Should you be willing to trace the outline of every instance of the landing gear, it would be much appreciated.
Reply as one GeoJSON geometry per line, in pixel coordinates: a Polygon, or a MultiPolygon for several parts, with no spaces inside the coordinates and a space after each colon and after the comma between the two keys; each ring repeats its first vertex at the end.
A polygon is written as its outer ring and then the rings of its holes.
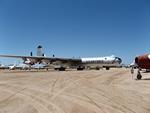
{"type": "Polygon", "coordinates": [[[100,66],[99,68],[97,65],[96,70],[100,70],[100,66]]]}
{"type": "Polygon", "coordinates": [[[80,66],[76,69],[79,71],[84,70],[86,68],[81,66],[80,66]]]}
{"type": "Polygon", "coordinates": [[[111,68],[107,67],[106,66],[106,70],[109,70],[111,68]]]}
{"type": "Polygon", "coordinates": [[[138,70],[137,76],[137,80],[139,80],[143,77],[142,76],[140,72],[140,70],[138,70]]]}
{"type": "Polygon", "coordinates": [[[55,70],[61,71],[65,71],[66,68],[65,67],[61,67],[59,68],[55,68],[55,70]]]}

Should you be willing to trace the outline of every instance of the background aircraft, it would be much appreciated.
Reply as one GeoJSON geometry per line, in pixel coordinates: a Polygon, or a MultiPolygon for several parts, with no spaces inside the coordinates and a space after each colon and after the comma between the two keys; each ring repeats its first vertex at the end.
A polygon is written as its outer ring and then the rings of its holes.
{"type": "Polygon", "coordinates": [[[3,64],[0,64],[0,69],[9,69],[9,67],[3,64]]]}
{"type": "Polygon", "coordinates": [[[105,57],[101,57],[87,58],[64,58],[54,57],[54,54],[53,57],[46,57],[43,51],[43,49],[41,45],[40,44],[37,48],[37,56],[32,56],[32,52],[31,51],[30,56],[24,56],[8,55],[0,55],[0,57],[5,57],[18,58],[22,58],[24,62],[23,63],[28,65],[31,66],[37,64],[54,65],[52,66],[56,69],[55,70],[65,71],[64,70],[69,67],[70,68],[76,68],[78,70],[82,70],[86,68],[91,68],[95,67],[96,69],[100,69],[102,66],[102,68],[106,68],[106,70],[109,70],[110,67],[116,67],[120,66],[121,62],[122,62],[121,58],[117,57],[113,56],[115,55],[105,57]]]}
{"type": "MultiPolygon", "coordinates": [[[[16,70],[14,69],[26,70],[30,69],[30,66],[26,64],[23,64],[19,63],[21,64],[17,64],[13,63],[15,64],[11,64],[7,66],[9,70],[16,70]]],[[[6,67],[6,66],[5,65],[5,67],[6,67]]]]}

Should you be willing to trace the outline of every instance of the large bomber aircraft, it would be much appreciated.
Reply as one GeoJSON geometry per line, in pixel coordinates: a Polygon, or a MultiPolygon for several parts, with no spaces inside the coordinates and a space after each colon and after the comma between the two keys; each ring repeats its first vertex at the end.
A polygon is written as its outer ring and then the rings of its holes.
{"type": "Polygon", "coordinates": [[[117,57],[113,56],[115,55],[105,57],[101,57],[87,58],[63,58],[55,57],[53,54],[53,57],[46,57],[43,51],[42,46],[38,46],[37,49],[37,56],[32,56],[32,51],[30,55],[31,56],[25,56],[9,55],[0,55],[0,57],[6,57],[15,58],[19,58],[23,59],[24,62],[23,63],[28,65],[31,66],[37,64],[35,63],[40,64],[53,65],[53,66],[55,70],[64,71],[67,67],[72,68],[76,68],[78,70],[82,70],[86,68],[96,67],[95,68],[95,69],[106,68],[106,70],[109,70],[110,67],[116,67],[120,66],[121,62],[122,62],[121,58],[117,57]]]}
{"type": "Polygon", "coordinates": [[[135,65],[138,69],[137,78],[138,80],[142,78],[142,76],[140,72],[141,68],[142,69],[150,70],[150,54],[144,54],[146,55],[141,55],[135,58],[135,65]]]}

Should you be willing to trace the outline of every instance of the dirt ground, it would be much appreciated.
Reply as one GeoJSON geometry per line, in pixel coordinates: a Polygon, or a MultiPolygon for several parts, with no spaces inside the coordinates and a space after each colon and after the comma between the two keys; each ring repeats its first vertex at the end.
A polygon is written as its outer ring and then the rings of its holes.
{"type": "Polygon", "coordinates": [[[150,113],[150,73],[142,73],[143,79],[138,81],[136,80],[132,80],[131,74],[129,69],[110,69],[109,71],[103,70],[99,70],[71,71],[59,72],[55,71],[41,72],[9,71],[0,71],[0,113],[150,113]]]}

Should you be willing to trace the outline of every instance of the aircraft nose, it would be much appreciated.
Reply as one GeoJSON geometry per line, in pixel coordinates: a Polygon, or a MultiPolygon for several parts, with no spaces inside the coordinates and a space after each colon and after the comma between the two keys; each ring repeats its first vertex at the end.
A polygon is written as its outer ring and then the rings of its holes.
{"type": "Polygon", "coordinates": [[[118,57],[116,57],[116,61],[120,64],[122,63],[122,59],[118,57]]]}

